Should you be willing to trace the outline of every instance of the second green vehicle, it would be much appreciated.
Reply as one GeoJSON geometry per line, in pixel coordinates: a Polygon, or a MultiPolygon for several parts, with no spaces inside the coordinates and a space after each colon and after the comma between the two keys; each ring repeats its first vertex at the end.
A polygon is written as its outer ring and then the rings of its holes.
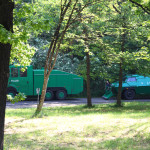
{"type": "MultiPolygon", "coordinates": [[[[128,75],[123,79],[122,86],[122,98],[124,99],[131,100],[135,98],[135,95],[150,95],[150,77],[147,77],[139,75],[128,75]]],[[[105,95],[103,96],[105,99],[109,99],[112,96],[117,96],[118,92],[119,82],[116,82],[112,83],[110,91],[106,91],[105,95]]]]}

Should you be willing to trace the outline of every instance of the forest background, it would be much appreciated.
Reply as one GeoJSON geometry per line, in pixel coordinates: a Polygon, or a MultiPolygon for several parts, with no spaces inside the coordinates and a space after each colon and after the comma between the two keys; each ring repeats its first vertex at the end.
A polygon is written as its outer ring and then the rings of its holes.
{"type": "MultiPolygon", "coordinates": [[[[144,12],[142,8],[137,8],[134,4],[127,1],[110,1],[108,0],[104,2],[100,2],[92,6],[87,8],[81,13],[81,17],[72,24],[65,37],[62,44],[61,43],[60,51],[57,58],[55,69],[77,74],[82,75],[86,81],[86,58],[87,46],[85,42],[84,30],[87,29],[88,39],[88,49],[90,53],[91,65],[90,71],[91,83],[91,92],[92,96],[96,97],[100,96],[104,93],[105,87],[105,81],[108,80],[112,82],[119,80],[119,60],[120,58],[125,60],[123,64],[123,75],[130,74],[136,74],[136,73],[145,75],[149,74],[149,62],[147,57],[150,49],[150,34],[149,30],[150,24],[150,18],[148,13],[144,12]],[[122,52],[122,46],[124,50],[122,52]]],[[[31,64],[35,69],[39,69],[44,67],[46,57],[49,45],[50,40],[52,37],[59,19],[60,6],[58,1],[40,1],[24,0],[24,2],[18,2],[16,11],[17,16],[19,12],[20,17],[17,17],[16,22],[21,23],[22,29],[30,47],[32,47],[35,54],[33,55],[31,64]]],[[[86,83],[85,88],[81,96],[86,96],[86,83]]],[[[149,3],[145,1],[145,5],[149,3]]]]}
{"type": "Polygon", "coordinates": [[[104,81],[108,79],[112,82],[119,79],[119,85],[118,100],[121,99],[121,91],[122,75],[129,74],[134,74],[136,73],[146,75],[150,74],[149,64],[150,58],[149,54],[150,46],[150,15],[150,0],[67,0],[16,0],[12,1],[6,0],[0,0],[0,49],[1,47],[0,56],[0,65],[1,63],[0,72],[0,96],[1,94],[0,107],[1,114],[0,121],[0,147],[3,149],[4,120],[5,116],[7,82],[9,75],[9,64],[18,63],[21,65],[26,66],[32,64],[36,68],[40,68],[44,66],[43,64],[46,53],[53,37],[57,32],[57,28],[62,33],[63,41],[61,39],[58,45],[61,44],[58,48],[60,49],[55,68],[72,73],[75,73],[83,76],[86,82],[90,75],[91,81],[92,96],[99,96],[103,93],[104,87],[104,81]],[[68,20],[72,21],[67,28],[67,32],[63,36],[63,26],[67,25],[68,20]],[[60,21],[62,18],[61,29],[59,26],[60,21]],[[91,70],[86,72],[86,67],[91,70]],[[61,19],[62,13],[66,13],[61,19]],[[88,60],[87,67],[86,64],[86,60],[88,60]],[[67,14],[64,10],[68,10],[67,14]],[[69,17],[69,13],[73,19],[69,17]]]}
{"type": "MultiPolygon", "coordinates": [[[[77,74],[83,76],[86,82],[86,52],[88,51],[90,55],[90,67],[91,89],[91,93],[92,97],[98,97],[105,93],[105,81],[109,80],[111,83],[119,79],[120,61],[123,61],[123,75],[130,74],[140,74],[149,75],[149,62],[148,58],[150,47],[150,34],[149,30],[150,25],[150,21],[149,13],[145,12],[142,8],[140,8],[126,0],[116,1],[105,0],[107,1],[98,1],[93,5],[84,9],[76,21],[71,26],[67,32],[60,48],[55,67],[55,69],[77,74]],[[88,36],[88,43],[86,40],[88,36]]],[[[13,46],[11,54],[11,63],[15,63],[17,62],[24,66],[31,64],[36,69],[44,68],[47,53],[51,40],[59,20],[60,6],[59,1],[55,0],[47,1],[49,0],[24,0],[22,1],[18,0],[15,2],[14,17],[14,37],[13,46]]],[[[84,91],[81,96],[86,96],[86,83],[84,91]]],[[[149,6],[148,1],[143,1],[145,6],[149,6]]]]}

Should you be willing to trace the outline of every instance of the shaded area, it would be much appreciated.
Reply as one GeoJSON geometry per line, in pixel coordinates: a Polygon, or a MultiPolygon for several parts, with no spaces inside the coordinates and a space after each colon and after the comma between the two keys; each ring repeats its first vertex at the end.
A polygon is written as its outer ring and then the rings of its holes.
{"type": "MultiPolygon", "coordinates": [[[[115,107],[115,105],[113,104],[105,104],[95,105],[92,107],[90,107],[90,108],[85,105],[70,106],[56,107],[51,107],[43,108],[43,110],[42,115],[45,116],[74,116],[81,115],[98,114],[109,114],[113,115],[117,117],[117,114],[119,117],[122,113],[122,117],[124,117],[124,113],[129,115],[125,117],[136,118],[149,117],[150,111],[150,103],[148,102],[128,102],[123,104],[125,106],[123,107],[115,107]]],[[[25,118],[29,118],[34,114],[35,108],[29,108],[31,109],[25,108],[23,109],[19,109],[16,111],[15,112],[11,109],[7,109],[7,116],[11,117],[12,116],[21,116],[25,118]],[[13,112],[15,113],[12,113],[13,112]]]]}

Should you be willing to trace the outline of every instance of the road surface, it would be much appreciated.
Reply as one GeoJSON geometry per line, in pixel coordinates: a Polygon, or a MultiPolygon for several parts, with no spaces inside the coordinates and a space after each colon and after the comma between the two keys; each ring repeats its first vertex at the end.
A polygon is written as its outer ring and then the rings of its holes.
{"type": "MultiPolygon", "coordinates": [[[[45,101],[43,107],[49,107],[62,106],[77,105],[83,104],[87,104],[87,99],[85,98],[74,98],[72,99],[63,100],[59,101],[60,100],[45,101]]],[[[6,104],[6,108],[9,109],[9,108],[13,109],[22,108],[26,108],[37,107],[37,102],[36,100],[32,101],[34,100],[30,101],[23,101],[13,104],[11,102],[7,102],[6,104]]],[[[102,98],[92,98],[92,104],[101,104],[114,103],[117,101],[113,99],[109,100],[105,100],[102,98]]],[[[126,102],[136,101],[141,102],[150,102],[150,99],[137,99],[135,100],[123,100],[126,102]]]]}

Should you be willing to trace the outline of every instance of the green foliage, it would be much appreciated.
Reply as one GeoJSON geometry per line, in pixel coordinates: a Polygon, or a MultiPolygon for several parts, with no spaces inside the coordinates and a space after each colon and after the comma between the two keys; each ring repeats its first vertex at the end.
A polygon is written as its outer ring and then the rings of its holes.
{"type": "Polygon", "coordinates": [[[7,43],[11,43],[11,41],[12,33],[7,30],[0,24],[0,42],[6,44],[7,43]]]}
{"type": "Polygon", "coordinates": [[[15,3],[14,16],[14,20],[13,33],[9,32],[6,30],[1,26],[0,27],[0,42],[4,43],[8,43],[12,44],[11,57],[11,64],[15,62],[20,64],[24,66],[26,66],[30,64],[36,49],[36,46],[31,44],[30,41],[31,39],[43,34],[44,33],[48,35],[49,33],[50,35],[51,28],[55,28],[55,24],[58,20],[57,16],[56,18],[55,16],[60,13],[59,12],[59,2],[55,3],[55,1],[48,1],[44,0],[32,1],[32,3],[29,1],[16,0],[15,3]]]}
{"type": "MultiPolygon", "coordinates": [[[[122,64],[123,62],[124,69],[126,73],[130,70],[134,70],[136,65],[137,63],[138,65],[137,66],[143,65],[138,63],[143,60],[147,63],[143,64],[149,66],[149,52],[150,46],[148,41],[148,37],[149,31],[147,20],[150,17],[146,14],[139,14],[137,15],[136,11],[131,7],[130,3],[126,2],[116,1],[114,1],[104,11],[105,20],[101,19],[100,23],[99,24],[99,29],[102,35],[103,45],[103,53],[99,56],[108,64],[112,67],[112,66],[116,65],[121,62],[122,64]],[[122,43],[124,43],[124,48],[122,51],[122,43]],[[125,37],[124,40],[123,42],[123,37],[125,37]],[[145,25],[143,24],[146,23],[145,25]],[[143,48],[146,47],[148,48],[143,48]]],[[[136,72],[141,73],[141,69],[136,67],[136,72]]],[[[114,72],[114,70],[111,71],[114,72]]]]}
{"type": "Polygon", "coordinates": [[[23,101],[27,98],[26,97],[23,93],[19,93],[14,97],[10,96],[12,95],[7,95],[7,101],[8,99],[11,103],[15,104],[14,103],[21,101],[23,101]]]}
{"type": "MultiPolygon", "coordinates": [[[[105,79],[108,79],[113,82],[113,81],[118,79],[118,64],[123,58],[124,74],[131,73],[140,73],[149,74],[149,55],[150,47],[149,38],[150,40],[149,16],[135,5],[126,1],[93,1],[85,0],[83,1],[79,1],[77,8],[78,11],[85,2],[92,2],[79,16],[71,25],[60,48],[61,52],[58,56],[55,68],[69,72],[74,73],[82,74],[86,80],[85,52],[89,50],[91,61],[91,73],[90,75],[93,81],[98,78],[100,84],[104,82],[105,79]],[[87,28],[89,40],[89,48],[85,44],[85,36],[82,32],[87,28]],[[120,51],[121,47],[122,37],[124,33],[126,35],[125,46],[125,51],[120,51]]],[[[49,44],[52,38],[60,17],[60,8],[61,0],[15,0],[14,19],[14,33],[9,32],[0,25],[0,42],[5,43],[12,43],[11,59],[11,63],[15,62],[25,66],[30,64],[32,60],[32,65],[36,68],[44,67],[46,55],[48,50],[49,44]]],[[[149,1],[139,0],[138,1],[134,0],[145,7],[149,7],[149,1]]],[[[63,28],[70,12],[70,8],[62,25],[63,28]]],[[[78,12],[77,10],[73,16],[74,18],[78,12]]]]}

